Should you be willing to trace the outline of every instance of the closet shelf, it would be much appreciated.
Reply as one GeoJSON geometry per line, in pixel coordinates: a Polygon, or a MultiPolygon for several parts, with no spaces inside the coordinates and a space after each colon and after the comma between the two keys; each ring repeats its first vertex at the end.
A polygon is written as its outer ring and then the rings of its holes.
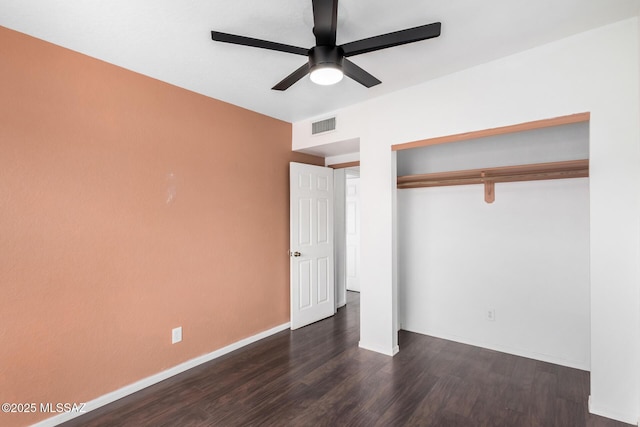
{"type": "Polygon", "coordinates": [[[494,183],[542,180],[589,177],[589,159],[521,165],[467,170],[425,174],[401,176],[397,178],[397,189],[403,189],[444,186],[480,184],[485,184],[485,201],[491,204],[494,200],[494,183]]]}

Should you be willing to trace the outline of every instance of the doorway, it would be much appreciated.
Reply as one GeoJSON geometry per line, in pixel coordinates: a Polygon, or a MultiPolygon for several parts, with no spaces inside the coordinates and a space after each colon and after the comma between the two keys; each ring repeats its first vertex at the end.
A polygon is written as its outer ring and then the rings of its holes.
{"type": "Polygon", "coordinates": [[[334,172],[334,187],[335,261],[336,309],[348,304],[347,291],[360,292],[360,218],[359,185],[360,172],[357,163],[348,166],[336,168],[334,172]]]}
{"type": "Polygon", "coordinates": [[[360,184],[360,178],[359,167],[346,170],[346,184],[345,199],[346,221],[346,254],[346,291],[360,292],[360,224],[360,196],[359,192],[360,184]]]}

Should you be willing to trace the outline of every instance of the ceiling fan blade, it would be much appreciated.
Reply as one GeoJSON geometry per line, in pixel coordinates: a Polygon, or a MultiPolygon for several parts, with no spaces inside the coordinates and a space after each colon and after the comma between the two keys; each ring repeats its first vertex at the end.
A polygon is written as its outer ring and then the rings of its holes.
{"type": "Polygon", "coordinates": [[[273,87],[272,90],[284,91],[301,79],[309,72],[309,63],[307,62],[273,87]]]}
{"type": "Polygon", "coordinates": [[[434,23],[394,32],[385,34],[348,43],[341,46],[345,56],[352,56],[365,53],[400,45],[419,41],[440,36],[441,30],[441,22],[434,23]]]}
{"type": "Polygon", "coordinates": [[[343,60],[342,68],[345,75],[349,77],[368,88],[376,85],[382,82],[352,62],[345,58],[343,60]]]}
{"type": "Polygon", "coordinates": [[[211,31],[212,40],[222,42],[266,49],[307,56],[309,50],[304,48],[273,42],[242,36],[219,32],[215,31],[211,31]]]}
{"type": "Polygon", "coordinates": [[[337,18],[338,0],[312,0],[314,19],[314,25],[313,32],[316,38],[316,44],[320,46],[336,46],[337,18]]]}

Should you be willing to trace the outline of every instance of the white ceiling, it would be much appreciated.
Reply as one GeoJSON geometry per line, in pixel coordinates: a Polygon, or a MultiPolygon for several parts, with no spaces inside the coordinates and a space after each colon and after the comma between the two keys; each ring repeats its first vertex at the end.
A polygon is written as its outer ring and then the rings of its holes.
{"type": "Polygon", "coordinates": [[[210,39],[210,31],[214,30],[264,39],[307,48],[314,45],[311,0],[189,0],[0,0],[0,25],[7,27],[184,88],[290,122],[321,115],[336,109],[574,34],[636,15],[640,9],[640,0],[359,0],[342,0],[339,5],[338,44],[437,21],[442,22],[442,35],[438,38],[356,56],[350,59],[381,80],[382,84],[368,89],[347,78],[333,87],[318,87],[305,78],[284,92],[272,91],[271,87],[305,62],[305,57],[279,52],[214,42],[210,39]]]}

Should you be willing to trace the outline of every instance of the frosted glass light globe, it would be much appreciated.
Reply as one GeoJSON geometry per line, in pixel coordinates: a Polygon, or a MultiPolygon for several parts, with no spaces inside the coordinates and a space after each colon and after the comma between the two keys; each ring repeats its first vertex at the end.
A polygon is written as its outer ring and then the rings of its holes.
{"type": "Polygon", "coordinates": [[[317,67],[310,73],[310,77],[311,81],[319,85],[332,85],[337,83],[343,79],[343,73],[340,69],[332,67],[317,67]]]}

